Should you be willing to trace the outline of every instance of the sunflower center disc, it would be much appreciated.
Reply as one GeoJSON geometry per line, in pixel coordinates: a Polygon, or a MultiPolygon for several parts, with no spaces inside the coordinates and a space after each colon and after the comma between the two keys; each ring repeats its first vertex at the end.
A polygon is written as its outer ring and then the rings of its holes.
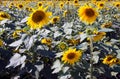
{"type": "Polygon", "coordinates": [[[0,15],[2,16],[0,17],[7,18],[7,15],[3,14],[4,15],[0,15]]]}
{"type": "Polygon", "coordinates": [[[100,4],[101,8],[103,5],[104,4],[100,4]]]}
{"type": "Polygon", "coordinates": [[[45,16],[45,13],[42,11],[37,11],[33,14],[32,19],[33,21],[37,23],[43,20],[45,16]]]}
{"type": "Polygon", "coordinates": [[[94,16],[95,13],[94,12],[92,9],[86,9],[86,11],[85,12],[88,17],[90,17],[94,16]]]}
{"type": "Polygon", "coordinates": [[[67,55],[68,59],[73,59],[75,56],[75,54],[73,53],[71,53],[67,55]]]}

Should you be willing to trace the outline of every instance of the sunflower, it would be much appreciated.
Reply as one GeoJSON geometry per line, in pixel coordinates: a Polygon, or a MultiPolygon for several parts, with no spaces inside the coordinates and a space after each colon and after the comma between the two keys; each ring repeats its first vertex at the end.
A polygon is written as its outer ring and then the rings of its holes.
{"type": "Polygon", "coordinates": [[[64,5],[63,1],[62,3],[61,1],[59,5],[61,10],[63,9],[64,5]]]}
{"type": "Polygon", "coordinates": [[[103,23],[101,26],[101,28],[108,28],[112,26],[112,22],[107,22],[109,23],[103,23]]]}
{"type": "MultiPolygon", "coordinates": [[[[104,39],[102,38],[107,34],[104,32],[97,32],[93,35],[96,35],[92,37],[93,42],[96,42],[102,40],[100,39],[104,39]]],[[[88,42],[90,41],[90,38],[87,38],[88,42]]]]}
{"type": "Polygon", "coordinates": [[[93,41],[96,42],[102,39],[106,34],[105,32],[98,32],[94,35],[96,36],[93,36],[93,41]]]}
{"type": "Polygon", "coordinates": [[[78,0],[74,0],[74,4],[75,6],[79,6],[79,1],[78,0]]]}
{"type": "Polygon", "coordinates": [[[40,7],[44,4],[42,2],[38,2],[37,6],[40,7]]]}
{"type": "Polygon", "coordinates": [[[0,21],[6,19],[10,19],[10,15],[8,13],[1,11],[0,14],[0,21]]]}
{"type": "Polygon", "coordinates": [[[80,43],[80,39],[76,39],[72,38],[73,39],[70,39],[66,42],[71,46],[75,46],[79,44],[80,43]]]}
{"type": "Polygon", "coordinates": [[[120,64],[120,59],[119,59],[112,55],[107,55],[103,60],[103,62],[102,63],[107,65],[112,66],[116,64],[120,64]]]}
{"type": "Polygon", "coordinates": [[[110,64],[110,60],[111,60],[115,57],[112,55],[107,55],[103,60],[103,62],[101,63],[106,64],[110,64]]]}
{"type": "Polygon", "coordinates": [[[76,49],[70,48],[68,50],[63,53],[62,61],[65,63],[70,63],[68,64],[73,65],[78,61],[79,61],[79,60],[81,57],[82,56],[82,52],[80,50],[76,51],[76,49]]]}
{"type": "Polygon", "coordinates": [[[18,4],[17,7],[18,9],[22,9],[23,8],[23,4],[18,4]]]}
{"type": "Polygon", "coordinates": [[[27,25],[29,25],[31,29],[37,29],[41,28],[45,25],[50,21],[50,17],[52,14],[52,12],[46,12],[47,8],[39,7],[41,8],[36,9],[38,10],[33,10],[33,13],[31,13],[29,19],[28,17],[27,25]]]}
{"type": "Polygon", "coordinates": [[[56,16],[52,18],[51,23],[54,24],[59,21],[60,18],[57,16],[56,16]]]}
{"type": "Polygon", "coordinates": [[[120,6],[120,2],[115,2],[114,5],[115,7],[119,8],[120,6]]]}
{"type": "Polygon", "coordinates": [[[101,9],[105,6],[105,2],[98,2],[97,5],[99,9],[101,9]]]}
{"type": "Polygon", "coordinates": [[[85,6],[81,6],[78,10],[78,15],[81,21],[87,23],[85,24],[90,24],[94,23],[94,22],[96,19],[98,15],[98,12],[93,8],[87,5],[85,6]]]}

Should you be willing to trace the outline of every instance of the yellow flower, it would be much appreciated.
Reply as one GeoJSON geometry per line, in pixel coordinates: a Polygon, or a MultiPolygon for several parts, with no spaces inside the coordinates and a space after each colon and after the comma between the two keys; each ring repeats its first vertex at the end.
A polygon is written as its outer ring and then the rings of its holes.
{"type": "Polygon", "coordinates": [[[99,32],[95,35],[97,36],[93,36],[93,41],[96,42],[101,40],[106,34],[105,32],[99,32]]]}
{"type": "Polygon", "coordinates": [[[68,50],[63,53],[62,60],[64,63],[69,63],[70,65],[74,65],[78,60],[79,62],[79,60],[82,56],[82,52],[80,50],[76,51],[76,49],[69,48],[68,50]]]}
{"type": "Polygon", "coordinates": [[[101,9],[105,6],[105,2],[98,2],[97,5],[99,9],[101,9]]]}
{"type": "Polygon", "coordinates": [[[57,16],[56,16],[52,18],[51,23],[54,24],[59,21],[60,18],[57,16]]]}
{"type": "Polygon", "coordinates": [[[98,12],[93,8],[87,5],[85,6],[81,6],[78,10],[78,15],[81,21],[87,24],[91,24],[94,23],[98,15],[98,12]]]}
{"type": "MultiPolygon", "coordinates": [[[[107,34],[104,32],[95,32],[95,36],[92,37],[94,43],[95,42],[99,41],[107,34]]],[[[90,41],[90,38],[87,38],[88,42],[90,41]]]]}
{"type": "Polygon", "coordinates": [[[79,6],[79,1],[78,0],[74,0],[74,4],[75,6],[79,6]]]}
{"type": "Polygon", "coordinates": [[[0,12],[0,21],[6,19],[10,19],[10,15],[5,12],[1,11],[0,12]]]}
{"type": "Polygon", "coordinates": [[[115,1],[114,6],[119,8],[120,6],[120,2],[116,2],[115,1]]]}
{"type": "Polygon", "coordinates": [[[62,1],[59,5],[60,7],[61,10],[63,8],[64,4],[62,1]]]}
{"type": "Polygon", "coordinates": [[[118,64],[120,64],[120,59],[119,59],[112,55],[107,55],[103,60],[103,64],[105,64],[111,66],[118,64]]]}
{"type": "Polygon", "coordinates": [[[42,44],[51,45],[52,41],[50,38],[43,38],[41,41],[42,44]]]}
{"type": "Polygon", "coordinates": [[[118,58],[114,58],[110,60],[109,66],[112,66],[116,64],[120,64],[120,60],[118,58]]]}
{"type": "Polygon", "coordinates": [[[112,22],[107,22],[109,23],[103,23],[101,26],[101,28],[108,28],[112,26],[112,22]]]}
{"type": "Polygon", "coordinates": [[[76,39],[72,38],[73,39],[70,39],[67,41],[69,45],[74,46],[78,45],[80,43],[80,39],[76,39]]]}
{"type": "Polygon", "coordinates": [[[103,60],[103,62],[101,63],[109,65],[110,63],[110,61],[115,57],[112,55],[107,55],[103,60]]]}
{"type": "Polygon", "coordinates": [[[41,8],[36,9],[38,10],[33,10],[33,13],[29,15],[31,16],[28,18],[27,26],[28,25],[29,25],[31,29],[37,29],[41,28],[45,25],[48,24],[49,20],[50,22],[50,17],[52,14],[52,12],[46,12],[47,8],[39,7],[41,8]]]}
{"type": "Polygon", "coordinates": [[[22,9],[23,8],[23,4],[18,4],[17,7],[18,9],[22,9]]]}
{"type": "Polygon", "coordinates": [[[38,2],[37,6],[40,7],[43,5],[42,2],[38,2]]]}

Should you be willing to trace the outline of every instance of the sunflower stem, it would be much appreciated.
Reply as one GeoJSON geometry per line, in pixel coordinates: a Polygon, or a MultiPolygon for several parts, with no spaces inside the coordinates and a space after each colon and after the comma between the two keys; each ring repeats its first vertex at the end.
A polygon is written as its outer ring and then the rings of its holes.
{"type": "Polygon", "coordinates": [[[90,38],[90,58],[91,56],[90,61],[90,79],[93,79],[93,52],[92,54],[93,50],[93,42],[91,34],[89,38],[90,38]]]}

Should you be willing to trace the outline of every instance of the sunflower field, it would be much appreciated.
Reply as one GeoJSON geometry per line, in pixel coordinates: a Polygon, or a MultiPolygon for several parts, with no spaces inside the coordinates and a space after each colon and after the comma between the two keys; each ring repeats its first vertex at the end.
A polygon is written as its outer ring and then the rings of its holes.
{"type": "Polygon", "coordinates": [[[0,79],[120,79],[120,0],[63,0],[0,0],[0,79]]]}

